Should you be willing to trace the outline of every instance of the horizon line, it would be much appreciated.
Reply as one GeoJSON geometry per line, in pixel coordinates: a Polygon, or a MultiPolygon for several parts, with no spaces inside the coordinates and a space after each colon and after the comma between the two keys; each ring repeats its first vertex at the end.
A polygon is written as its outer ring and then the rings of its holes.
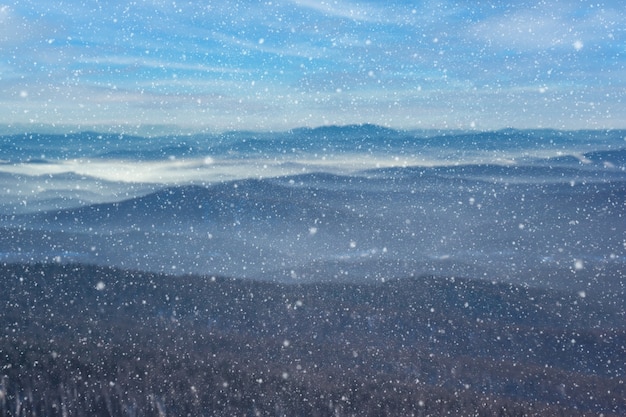
{"type": "Polygon", "coordinates": [[[401,128],[373,123],[362,123],[334,124],[326,124],[311,126],[306,125],[283,129],[253,129],[249,128],[235,129],[218,129],[190,127],[168,124],[139,124],[135,125],[107,124],[84,125],[78,124],[14,123],[0,123],[0,136],[28,135],[37,134],[45,135],[82,134],[89,133],[109,135],[119,135],[149,137],[170,136],[222,135],[242,133],[261,134],[286,134],[298,131],[314,131],[332,128],[341,129],[368,128],[392,131],[399,133],[461,133],[483,133],[513,131],[525,132],[536,131],[571,132],[605,132],[626,131],[626,127],[605,127],[571,128],[573,129],[550,127],[517,127],[511,126],[487,129],[481,129],[477,127],[423,127],[401,128]]]}

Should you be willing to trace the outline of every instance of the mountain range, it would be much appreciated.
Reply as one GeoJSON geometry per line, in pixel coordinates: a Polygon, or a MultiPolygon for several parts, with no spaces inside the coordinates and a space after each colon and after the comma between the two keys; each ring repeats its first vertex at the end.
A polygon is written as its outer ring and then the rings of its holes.
{"type": "Polygon", "coordinates": [[[95,133],[9,135],[0,137],[0,380],[0,416],[30,416],[300,415],[304,416],[485,415],[616,416],[625,414],[626,336],[626,131],[503,130],[496,132],[407,132],[370,125],[294,129],[287,132],[248,132],[150,137],[95,133]]]}

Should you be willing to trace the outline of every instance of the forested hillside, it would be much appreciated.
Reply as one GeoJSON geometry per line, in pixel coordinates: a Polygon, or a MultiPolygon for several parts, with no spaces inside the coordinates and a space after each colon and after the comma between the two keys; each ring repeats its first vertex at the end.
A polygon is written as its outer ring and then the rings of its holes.
{"type": "Polygon", "coordinates": [[[222,416],[243,415],[301,416],[514,415],[625,415],[626,329],[623,304],[594,299],[594,294],[560,292],[463,279],[422,277],[381,283],[285,285],[217,277],[163,275],[81,265],[39,264],[4,264],[0,276],[0,416],[173,416],[196,415],[222,416]]]}

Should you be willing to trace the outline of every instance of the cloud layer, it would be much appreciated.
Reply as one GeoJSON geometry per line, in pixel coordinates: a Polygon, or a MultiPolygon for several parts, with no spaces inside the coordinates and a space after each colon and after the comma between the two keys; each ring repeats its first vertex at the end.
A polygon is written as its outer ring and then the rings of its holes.
{"type": "Polygon", "coordinates": [[[132,130],[144,125],[166,125],[188,130],[277,129],[328,124],[375,123],[401,128],[450,128],[551,127],[568,129],[626,127],[626,58],[626,13],[620,2],[517,2],[513,4],[456,3],[451,1],[371,2],[294,0],[290,1],[183,2],[153,0],[90,4],[73,0],[57,4],[32,1],[11,1],[0,6],[0,124],[56,124],[132,130]]]}

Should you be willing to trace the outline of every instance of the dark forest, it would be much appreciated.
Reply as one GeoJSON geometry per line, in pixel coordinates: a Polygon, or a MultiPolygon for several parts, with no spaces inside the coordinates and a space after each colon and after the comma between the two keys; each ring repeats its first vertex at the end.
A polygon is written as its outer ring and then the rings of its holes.
{"type": "Polygon", "coordinates": [[[9,416],[344,416],[535,415],[564,416],[595,415],[616,416],[626,414],[626,331],[623,298],[595,300],[593,295],[457,278],[422,277],[365,284],[283,284],[209,276],[174,276],[102,267],[52,264],[2,264],[0,304],[0,417],[9,416]]]}

